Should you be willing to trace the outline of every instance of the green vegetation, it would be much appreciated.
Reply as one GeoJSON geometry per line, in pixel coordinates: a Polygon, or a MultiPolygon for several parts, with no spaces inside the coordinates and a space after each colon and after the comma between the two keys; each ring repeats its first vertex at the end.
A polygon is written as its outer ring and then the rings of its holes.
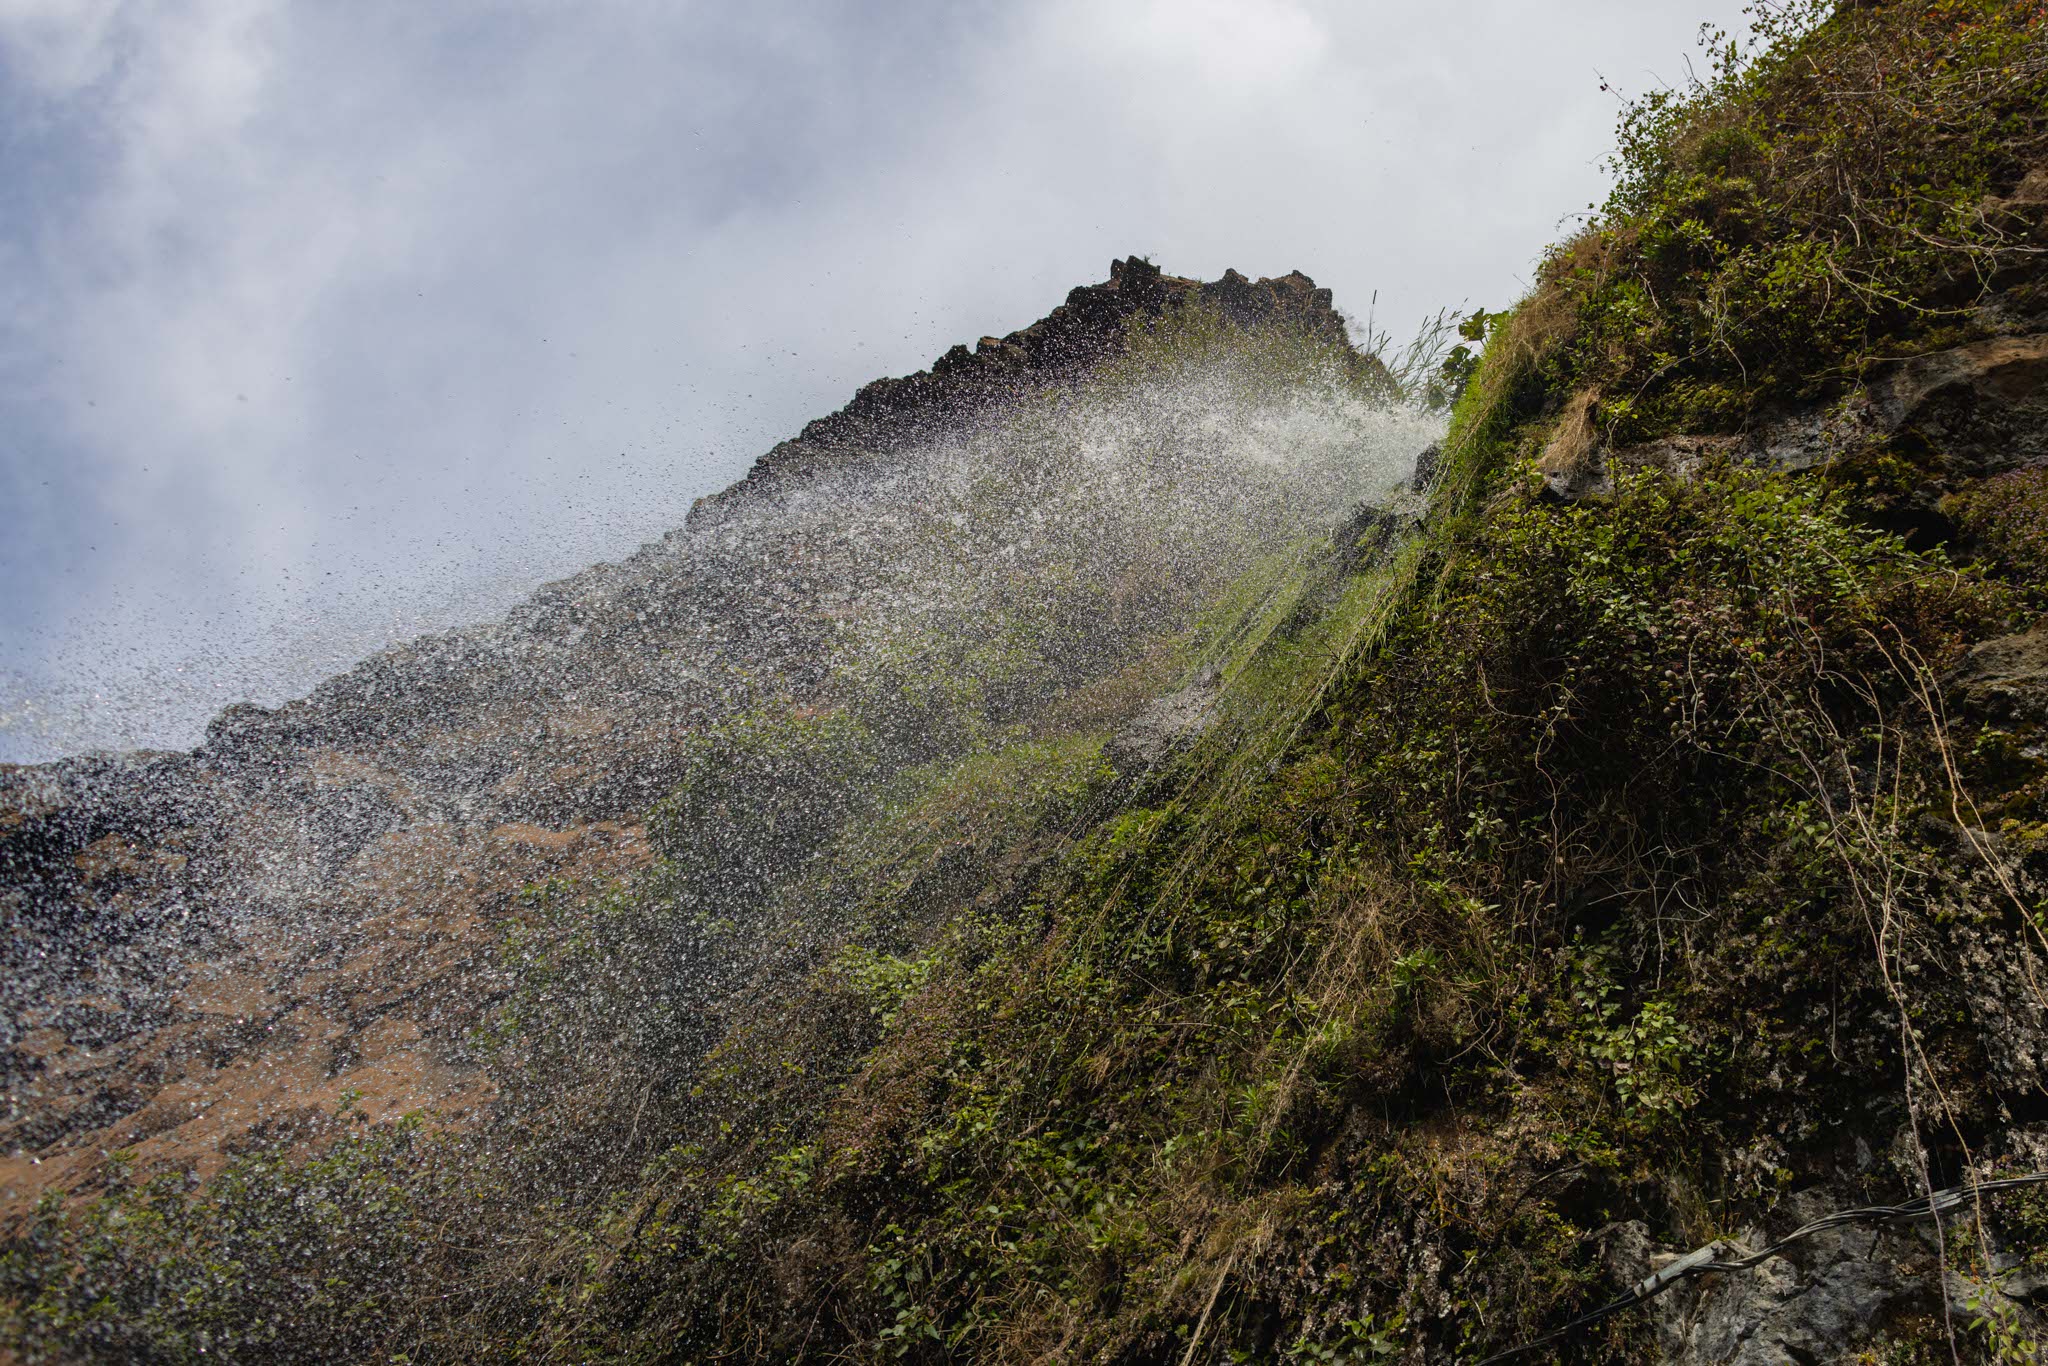
{"type": "MultiPolygon", "coordinates": [[[[1975,336],[1986,300],[2033,308],[2039,277],[1995,198],[2048,151],[2048,13],[2038,4],[1939,1],[1766,12],[1753,55],[1722,44],[1707,81],[1632,108],[1606,212],[1550,258],[1530,300],[1464,325],[1486,348],[1415,369],[1457,402],[1429,515],[1413,536],[1361,521],[1331,544],[1267,546],[1155,633],[1111,650],[1077,634],[1058,593],[1021,584],[976,632],[940,627],[840,680],[828,707],[773,700],[687,742],[681,785],[654,817],[664,864],[639,886],[542,889],[508,953],[523,975],[491,1047],[521,1134],[459,1180],[411,1129],[354,1136],[315,1158],[256,1157],[196,1191],[164,1185],[46,1214],[4,1262],[10,1336],[27,1353],[186,1361],[237,1322],[244,1357],[301,1343],[427,1360],[1342,1362],[1477,1360],[1611,1298],[1599,1230],[1628,1219],[1687,1247],[1748,1225],[1791,1189],[1858,1181],[1877,1197],[1967,1173],[2016,1111],[2041,1113],[2000,1057],[2002,1018],[1958,966],[2048,952],[2048,790],[2031,743],[1951,705],[1942,679],[1976,642],[2025,627],[2044,606],[2043,481],[2036,470],[1952,491],[1953,544],[1915,549],[1874,522],[1863,485],[1709,462],[1689,479],[1623,473],[1597,504],[1545,498],[1539,470],[1599,444],[1734,429],[1769,405],[1828,398],[1876,359],[1975,336]],[[1218,719],[1191,748],[1144,772],[1116,764],[1109,733],[1135,700],[1213,676],[1218,719]]],[[[1993,1282],[1994,1246],[2041,1256],[2038,1196],[1959,1218],[1944,1256],[1984,1288],[1954,1350],[1972,1360],[2021,1360],[2032,1332],[1993,1282]]],[[[1951,1360],[1938,1317],[1871,1324],[1873,1361],[1951,1360]]],[[[1559,1349],[1573,1362],[1645,1360],[1650,1328],[1623,1315],[1559,1349]]],[[[1115,384],[1220,344],[1192,316],[1132,352],[1115,384]]],[[[1277,342],[1245,364],[1356,379],[1277,342]]],[[[1129,597],[1105,580],[1082,616],[1129,597]]]]}
{"type": "Polygon", "coordinates": [[[2031,606],[2048,609],[2048,470],[2037,468],[1995,476],[1950,496],[1944,505],[1964,535],[1974,541],[1980,553],[1998,575],[2028,593],[2031,606]]]}
{"type": "Polygon", "coordinates": [[[53,1195],[0,1258],[0,1332],[27,1361],[86,1358],[112,1361],[301,1361],[317,1357],[376,1357],[394,1325],[413,1315],[451,1252],[443,1236],[450,1220],[487,1200],[488,1186],[462,1178],[447,1140],[426,1134],[416,1119],[369,1127],[360,1112],[345,1108],[320,1155],[300,1162],[269,1151],[237,1157],[203,1186],[175,1174],[132,1185],[118,1153],[106,1194],[72,1214],[53,1195]]]}
{"type": "MultiPolygon", "coordinates": [[[[1645,478],[1599,510],[1517,501],[1495,512],[1432,611],[1389,626],[1383,645],[1322,689],[1280,764],[1247,783],[1224,761],[1163,806],[1119,812],[1059,859],[1041,884],[1040,924],[953,934],[916,965],[918,991],[890,970],[889,1027],[801,1145],[801,1190],[772,1178],[795,1149],[763,1153],[740,1180],[774,1195],[720,1210],[719,1259],[677,1235],[674,1188],[659,1189],[661,1247],[693,1267],[687,1292],[637,1276],[587,1287],[608,1334],[627,1323],[703,1357],[794,1352],[779,1331],[816,1320],[820,1353],[866,1340],[887,1356],[1173,1353],[1204,1314],[1216,1344],[1253,1343],[1277,1319],[1296,1357],[1351,1348],[1359,1324],[1420,1323],[1441,1289],[1412,1280],[1422,1247],[1465,1305],[1435,1347],[1457,1351],[1483,1323],[1524,1332],[1595,1297],[1584,1234],[1635,1209],[1645,1177],[1684,1183],[1699,1199],[1770,1195],[1797,1152],[1762,1173],[1726,1170],[1710,1155],[1769,1144],[1783,1115],[1898,1108],[1896,1036],[1868,1022],[1922,1015],[1922,1045],[1936,1055],[1971,1046],[1942,988],[1894,1000],[1872,954],[1864,893],[1871,864],[1913,860],[1914,889],[1880,908],[1886,919],[1930,915],[1952,870],[1868,831],[1824,769],[1906,744],[1914,726],[1885,720],[1913,691],[1904,650],[1938,663],[2000,618],[2002,592],[1849,522],[1819,490],[1733,469],[1683,488],[1645,478]],[[1854,1066],[1814,1055],[1811,983],[1831,975],[1854,1066]],[[863,1230],[860,1284],[798,1255],[822,1229],[863,1230]],[[1513,1192],[1560,1164],[1580,1170],[1577,1214],[1513,1192]],[[1804,752],[1824,773],[1787,767],[1804,752]]],[[[1891,800],[1941,810],[1947,789],[1931,750],[1893,783],[1891,800]]],[[[1957,1110],[1952,1122],[1979,1132],[1990,1114],[1957,1110]]]]}

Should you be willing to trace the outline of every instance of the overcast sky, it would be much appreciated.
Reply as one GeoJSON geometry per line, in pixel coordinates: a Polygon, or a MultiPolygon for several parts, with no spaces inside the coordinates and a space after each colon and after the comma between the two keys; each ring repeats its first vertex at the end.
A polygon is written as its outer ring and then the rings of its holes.
{"type": "Polygon", "coordinates": [[[110,745],[185,745],[226,701],[278,701],[393,638],[496,615],[540,582],[630,551],[869,378],[921,369],[953,343],[1027,324],[1127,253],[1189,275],[1311,273],[1351,315],[1404,329],[1442,304],[1504,306],[1520,293],[1538,251],[1602,190],[1616,96],[1677,78],[1702,20],[1732,21],[1738,0],[991,0],[546,0],[0,0],[0,760],[110,745]]]}

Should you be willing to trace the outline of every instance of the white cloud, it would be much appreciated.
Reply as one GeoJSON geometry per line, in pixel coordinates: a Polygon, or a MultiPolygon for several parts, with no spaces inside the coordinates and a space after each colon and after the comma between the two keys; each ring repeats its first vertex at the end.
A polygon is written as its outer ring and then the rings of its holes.
{"type": "Polygon", "coordinates": [[[1114,79],[1140,70],[1168,78],[1173,86],[1199,101],[1238,103],[1275,96],[1323,57],[1330,44],[1325,24],[1307,8],[1291,0],[1064,0],[1041,14],[1036,35],[1068,61],[1088,64],[1114,79]]]}
{"type": "Polygon", "coordinates": [[[71,94],[104,79],[117,54],[113,34],[124,0],[0,0],[0,52],[11,75],[48,95],[71,94]]]}
{"type": "Polygon", "coordinates": [[[0,476],[17,534],[0,546],[0,571],[25,588],[0,618],[0,668],[102,684],[129,699],[67,740],[185,739],[225,692],[276,698],[391,634],[496,612],[529,585],[657,534],[761,450],[875,375],[917,369],[952,343],[1024,324],[1131,250],[1184,274],[1311,272],[1361,317],[1377,288],[1380,320],[1401,328],[1444,302],[1502,304],[1559,219],[1593,194],[1613,112],[1594,69],[1626,81],[1687,46],[1700,3],[1726,17],[1735,0],[1589,0],[1539,8],[1505,0],[1400,9],[1310,0],[1047,0],[1003,6],[923,0],[855,7],[805,0],[741,7],[390,0],[0,0],[0,112],[17,132],[0,150],[0,476]],[[150,702],[161,670],[184,659],[198,689],[150,702]]]}

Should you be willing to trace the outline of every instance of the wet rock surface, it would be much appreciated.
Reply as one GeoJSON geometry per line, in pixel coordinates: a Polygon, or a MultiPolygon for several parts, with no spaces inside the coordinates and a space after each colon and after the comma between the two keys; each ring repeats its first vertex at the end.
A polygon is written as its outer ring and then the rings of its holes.
{"type": "Polygon", "coordinates": [[[1105,759],[1122,775],[1141,778],[1168,763],[1175,755],[1184,752],[1214,725],[1221,688],[1219,677],[1212,670],[1191,684],[1148,703],[1105,747],[1105,759]]]}

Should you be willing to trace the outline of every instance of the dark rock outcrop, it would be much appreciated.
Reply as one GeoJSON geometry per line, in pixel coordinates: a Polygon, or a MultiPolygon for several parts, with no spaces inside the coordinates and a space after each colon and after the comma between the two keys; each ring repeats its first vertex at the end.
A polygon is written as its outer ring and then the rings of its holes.
{"type": "MultiPolygon", "coordinates": [[[[1112,261],[1107,282],[1077,287],[1042,320],[1002,337],[982,336],[973,349],[957,344],[925,371],[905,377],[876,380],[860,389],[842,410],[808,424],[798,436],[779,444],[758,460],[741,483],[703,502],[717,505],[770,484],[811,475],[851,459],[892,451],[938,434],[1016,397],[1070,382],[1117,351],[1134,316],[1159,316],[1190,303],[1210,307],[1241,327],[1278,325],[1349,351],[1345,322],[1334,306],[1332,292],[1301,272],[1253,280],[1231,269],[1211,283],[1165,274],[1150,262],[1136,256],[1112,261]]],[[[1385,375],[1377,360],[1353,354],[1354,365],[1385,375]]]]}

